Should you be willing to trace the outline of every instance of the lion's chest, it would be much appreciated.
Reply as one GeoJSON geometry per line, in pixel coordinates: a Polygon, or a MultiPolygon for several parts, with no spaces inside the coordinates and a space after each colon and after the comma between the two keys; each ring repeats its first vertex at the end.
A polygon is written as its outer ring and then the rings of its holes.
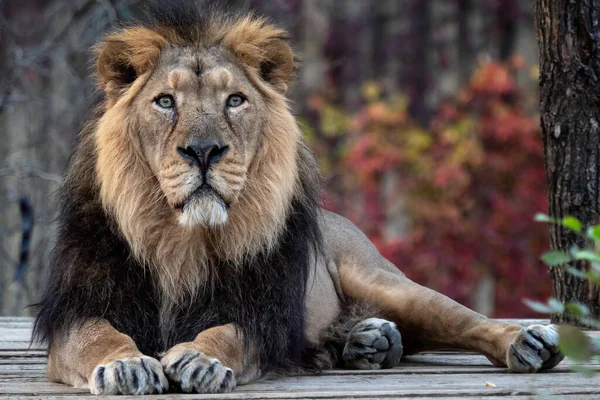
{"type": "MultiPolygon", "coordinates": [[[[147,278],[117,309],[111,311],[109,320],[118,330],[131,336],[144,354],[156,355],[167,350],[176,344],[193,340],[197,334],[212,327],[230,323],[236,324],[244,335],[260,343],[263,338],[280,338],[281,343],[273,343],[285,352],[290,343],[304,340],[304,312],[306,272],[302,262],[286,259],[280,253],[267,258],[259,259],[253,264],[235,268],[224,263],[216,269],[219,273],[215,284],[193,297],[187,296],[178,304],[167,308],[161,307],[158,286],[151,278],[147,278]]],[[[275,342],[280,339],[269,339],[275,342]]]]}

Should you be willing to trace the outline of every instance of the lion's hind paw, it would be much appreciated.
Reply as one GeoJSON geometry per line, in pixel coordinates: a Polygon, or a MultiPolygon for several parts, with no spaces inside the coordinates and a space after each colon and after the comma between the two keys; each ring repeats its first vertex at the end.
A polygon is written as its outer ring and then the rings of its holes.
{"type": "Polygon", "coordinates": [[[349,333],[343,352],[342,357],[347,367],[357,369],[369,369],[392,368],[398,364],[403,351],[401,336],[394,323],[383,319],[375,318],[371,318],[363,321],[356,325],[349,333]]]}
{"type": "Polygon", "coordinates": [[[518,372],[530,373],[545,369],[550,369],[557,365],[564,357],[559,351],[558,346],[559,336],[555,326],[532,325],[521,330],[516,338],[510,345],[507,356],[507,363],[508,367],[511,371],[518,372]]]}

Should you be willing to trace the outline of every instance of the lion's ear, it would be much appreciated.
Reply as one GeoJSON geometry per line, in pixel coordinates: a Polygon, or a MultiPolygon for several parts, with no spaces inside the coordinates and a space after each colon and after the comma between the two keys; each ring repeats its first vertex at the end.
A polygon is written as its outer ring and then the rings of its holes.
{"type": "Polygon", "coordinates": [[[268,24],[264,19],[250,16],[239,21],[231,28],[224,38],[224,42],[244,64],[256,70],[262,79],[283,93],[287,90],[288,86],[294,79],[294,54],[287,40],[287,35],[285,31],[268,24]]]}
{"type": "Polygon", "coordinates": [[[121,30],[108,35],[97,48],[97,69],[100,84],[109,96],[118,91],[130,85],[135,79],[156,65],[161,50],[166,44],[166,40],[158,34],[148,29],[140,27],[134,27],[121,30]]]}
{"type": "Polygon", "coordinates": [[[280,38],[273,41],[266,46],[265,52],[266,56],[260,65],[259,70],[261,76],[265,81],[269,82],[284,93],[287,89],[288,85],[293,81],[294,75],[294,54],[286,39],[280,38]]]}

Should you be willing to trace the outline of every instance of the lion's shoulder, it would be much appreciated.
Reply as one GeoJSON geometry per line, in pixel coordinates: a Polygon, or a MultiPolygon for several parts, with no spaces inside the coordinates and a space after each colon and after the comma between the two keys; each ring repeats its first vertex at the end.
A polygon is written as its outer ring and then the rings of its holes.
{"type": "Polygon", "coordinates": [[[338,268],[345,263],[352,263],[369,268],[376,268],[381,269],[398,274],[402,274],[399,269],[381,255],[378,249],[368,237],[352,222],[346,218],[333,212],[322,209],[320,213],[320,225],[323,236],[325,252],[338,268]]]}

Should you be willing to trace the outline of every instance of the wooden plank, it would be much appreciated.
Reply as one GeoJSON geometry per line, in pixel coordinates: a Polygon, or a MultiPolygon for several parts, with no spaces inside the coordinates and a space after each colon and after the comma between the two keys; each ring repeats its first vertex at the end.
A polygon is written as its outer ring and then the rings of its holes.
{"type": "MultiPolygon", "coordinates": [[[[441,368],[432,366],[430,367],[415,367],[413,366],[409,368],[401,367],[392,370],[366,371],[335,370],[323,371],[322,376],[361,376],[365,377],[373,375],[379,375],[394,376],[398,379],[403,379],[403,375],[435,375],[439,374],[450,375],[479,374],[486,374],[489,376],[493,376],[497,374],[503,374],[507,372],[506,370],[493,367],[484,368],[476,367],[461,367],[441,368]]],[[[30,364],[22,363],[0,363],[0,378],[10,375],[21,373],[26,374],[29,376],[36,375],[45,376],[45,371],[46,367],[45,363],[30,364]]],[[[563,373],[575,373],[569,370],[567,366],[561,366],[552,371],[563,373]]],[[[596,365],[594,370],[600,372],[600,366],[596,365]]]]}
{"type": "Polygon", "coordinates": [[[544,325],[550,324],[550,320],[548,319],[497,319],[495,320],[501,322],[514,323],[519,324],[524,326],[537,325],[539,324],[544,325]]]}
{"type": "MultiPolygon", "coordinates": [[[[390,370],[370,371],[334,370],[315,376],[284,377],[273,380],[264,379],[249,385],[238,387],[233,393],[221,395],[194,395],[172,394],[153,397],[157,399],[187,399],[191,397],[201,399],[340,399],[345,398],[366,399],[381,398],[385,399],[402,398],[421,399],[442,397],[447,400],[455,400],[468,398],[503,399],[522,400],[532,398],[544,398],[537,395],[542,391],[559,395],[567,400],[600,398],[600,381],[592,382],[569,370],[570,363],[568,359],[552,371],[538,374],[512,374],[501,368],[493,367],[485,357],[472,353],[459,353],[452,351],[416,355],[405,358],[399,367],[390,370]],[[486,387],[486,382],[495,383],[495,388],[486,387]]],[[[24,318],[10,319],[0,318],[0,398],[10,399],[40,397],[57,400],[80,398],[94,398],[87,389],[78,389],[48,382],[45,376],[46,351],[38,344],[30,345],[31,319],[24,318]]],[[[544,323],[548,321],[524,320],[521,324],[544,323]]],[[[126,396],[112,396],[113,400],[130,398],[126,396]]],[[[600,332],[592,332],[591,336],[600,337],[600,332]]],[[[589,365],[600,371],[600,365],[589,365]]]]}
{"type": "MultiPolygon", "coordinates": [[[[31,335],[31,329],[32,325],[30,322],[29,327],[25,326],[20,326],[12,328],[4,328],[0,327],[0,351],[7,350],[30,349],[43,350],[44,346],[38,343],[30,343],[31,335]]],[[[595,338],[600,338],[600,331],[588,331],[587,334],[595,338]]],[[[529,323],[546,323],[546,320],[530,320],[529,323]]],[[[527,325],[527,320],[520,320],[521,324],[527,325]]],[[[0,317],[0,321],[4,320],[0,317]]]]}
{"type": "MultiPolygon", "coordinates": [[[[404,358],[398,368],[387,370],[337,370],[323,371],[323,375],[380,375],[393,374],[397,375],[410,374],[438,374],[475,373],[475,372],[492,374],[505,373],[507,369],[495,367],[483,356],[472,354],[455,354],[451,355],[439,354],[421,354],[404,358]]],[[[46,365],[45,353],[36,351],[26,352],[13,351],[4,353],[0,351],[0,374],[4,370],[3,365],[38,365],[40,369],[46,365]]],[[[567,359],[553,370],[567,373],[574,363],[567,359]]],[[[582,365],[600,370],[600,365],[596,363],[586,363],[582,365]]]]}
{"type": "MultiPolygon", "coordinates": [[[[538,374],[520,374],[508,373],[491,375],[486,373],[470,373],[455,375],[440,374],[424,375],[404,375],[400,378],[394,375],[329,375],[288,377],[271,380],[263,380],[237,388],[235,392],[264,393],[308,392],[368,391],[373,389],[415,395],[461,395],[465,393],[486,393],[490,391],[506,394],[517,393],[534,393],[538,390],[544,390],[556,394],[597,394],[600,398],[600,386],[592,384],[590,380],[573,373],[568,374],[547,372],[538,374]],[[493,388],[486,387],[486,382],[491,382],[497,386],[493,388]]],[[[70,388],[63,385],[49,384],[43,377],[37,378],[22,376],[9,379],[0,379],[0,393],[10,394],[45,393],[84,393],[84,390],[70,388]]]]}
{"type": "Polygon", "coordinates": [[[26,350],[24,351],[31,350],[42,351],[46,349],[46,347],[40,344],[36,343],[31,343],[28,341],[4,341],[0,340],[0,351],[9,351],[26,350]]]}
{"type": "MultiPolygon", "coordinates": [[[[478,366],[487,367],[492,366],[490,362],[485,356],[476,354],[464,354],[450,355],[430,354],[424,353],[403,358],[399,367],[401,368],[404,364],[413,365],[428,365],[437,367],[441,369],[445,367],[468,366],[478,366]]],[[[575,365],[576,363],[569,359],[565,359],[553,370],[560,370],[564,365],[565,367],[575,365]]],[[[589,362],[591,363],[576,364],[587,366],[599,366],[598,362],[589,362]]],[[[505,368],[492,367],[497,371],[505,371],[505,368]]]]}
{"type": "Polygon", "coordinates": [[[46,357],[24,357],[16,356],[4,357],[0,356],[0,365],[46,365],[47,359],[46,357]]]}
{"type": "Polygon", "coordinates": [[[22,374],[35,375],[45,376],[45,365],[41,364],[0,364],[0,379],[8,375],[12,375],[22,373],[22,374]]]}
{"type": "Polygon", "coordinates": [[[19,358],[28,357],[46,357],[47,353],[46,349],[36,350],[15,349],[13,350],[0,350],[0,358],[19,357],[19,358]]]}
{"type": "Polygon", "coordinates": [[[14,327],[33,327],[34,319],[30,317],[16,318],[5,317],[1,317],[0,322],[0,329],[14,327]]]}
{"type": "MultiPolygon", "coordinates": [[[[188,399],[211,400],[218,400],[225,399],[232,400],[255,399],[277,399],[308,400],[317,399],[321,400],[336,399],[395,399],[430,400],[433,398],[429,396],[424,397],[420,396],[405,395],[392,391],[381,391],[377,390],[369,393],[362,392],[342,391],[335,393],[310,392],[302,393],[262,394],[252,394],[250,393],[238,394],[234,392],[226,395],[188,395],[182,394],[154,395],[151,399],[164,400],[184,400],[188,399]]],[[[465,394],[459,397],[451,396],[443,396],[443,400],[453,400],[476,399],[484,398],[487,400],[528,400],[532,399],[549,400],[549,398],[542,395],[520,394],[512,395],[487,393],[483,395],[477,394],[473,395],[465,394]]],[[[78,399],[98,399],[98,396],[88,395],[78,395],[76,396],[52,395],[43,395],[44,400],[73,400],[75,396],[78,399]]],[[[559,399],[570,400],[595,400],[588,394],[562,394],[559,399]]],[[[106,400],[139,400],[140,396],[102,396],[101,399],[106,400]]],[[[5,398],[12,400],[32,400],[31,396],[10,395],[5,398]]]]}
{"type": "MultiPolygon", "coordinates": [[[[367,376],[359,375],[331,375],[290,377],[273,380],[265,380],[246,386],[239,387],[240,391],[282,392],[321,391],[336,391],[340,389],[357,391],[372,388],[379,390],[395,390],[414,393],[434,393],[439,395],[453,391],[464,393],[471,391],[488,390],[485,382],[493,382],[496,386],[495,390],[521,391],[529,393],[536,388],[552,388],[551,392],[578,394],[587,381],[583,377],[574,374],[548,373],[521,375],[506,372],[502,374],[470,373],[459,375],[438,374],[428,375],[405,375],[400,378],[394,375],[371,375],[367,376]]],[[[588,393],[600,393],[600,387],[585,388],[588,393]]]]}
{"type": "Polygon", "coordinates": [[[21,342],[30,340],[31,336],[32,329],[29,327],[17,327],[13,328],[4,328],[0,330],[0,337],[2,342],[21,342]]]}
{"type": "MultiPolygon", "coordinates": [[[[494,367],[485,357],[477,355],[440,356],[425,354],[404,358],[399,366],[393,369],[385,370],[330,370],[323,371],[323,374],[356,374],[367,375],[417,373],[421,371],[424,373],[460,373],[477,371],[491,373],[501,373],[506,372],[506,369],[499,367],[494,367]]],[[[21,357],[14,355],[7,357],[0,356],[0,365],[16,364],[30,364],[45,365],[46,361],[45,357],[34,356],[27,356],[21,357]]],[[[553,369],[553,371],[569,372],[569,366],[576,365],[573,361],[566,359],[558,366],[553,369]]],[[[582,364],[578,363],[576,364],[590,367],[600,368],[600,364],[592,362],[582,364]]]]}
{"type": "MultiPolygon", "coordinates": [[[[342,388],[332,391],[325,391],[321,390],[296,392],[245,392],[238,389],[229,394],[217,395],[192,395],[170,394],[153,398],[205,398],[228,399],[261,398],[342,398],[354,397],[362,398],[407,397],[413,398],[417,397],[440,398],[454,397],[459,398],[481,398],[491,396],[497,397],[516,396],[523,396],[527,398],[540,394],[545,394],[579,396],[589,399],[598,399],[598,391],[583,389],[569,393],[568,390],[561,389],[551,391],[534,389],[523,391],[513,389],[499,390],[495,388],[475,389],[466,389],[458,390],[453,388],[435,391],[430,390],[390,389],[370,388],[365,385],[361,390],[342,388]]],[[[2,398],[17,396],[41,396],[45,398],[49,396],[63,398],[66,394],[72,398],[95,398],[88,393],[80,390],[72,390],[58,392],[53,384],[34,382],[31,386],[31,391],[25,394],[21,393],[4,393],[2,398]]],[[[113,396],[120,399],[127,397],[113,396]]]]}
{"type": "MultiPolygon", "coordinates": [[[[454,368],[450,369],[422,368],[417,368],[390,370],[383,370],[378,372],[364,371],[354,371],[340,370],[324,371],[321,375],[326,376],[336,375],[341,377],[348,376],[360,376],[367,377],[373,375],[378,375],[393,376],[400,380],[406,375],[436,375],[440,374],[447,375],[485,374],[491,377],[498,374],[502,374],[508,371],[489,368],[454,368]]],[[[0,378],[21,373],[28,376],[45,376],[46,367],[45,364],[0,364],[0,378]]],[[[575,374],[575,372],[564,367],[558,369],[552,370],[557,372],[575,374]]],[[[596,366],[593,370],[600,373],[600,366],[596,366]]]]}
{"type": "Polygon", "coordinates": [[[6,324],[15,322],[20,323],[20,322],[24,322],[32,324],[33,324],[34,317],[22,317],[2,316],[4,317],[0,317],[0,325],[2,324],[6,324]]]}
{"type": "MultiPolygon", "coordinates": [[[[385,370],[339,370],[323,371],[323,374],[356,374],[367,375],[415,373],[419,371],[426,373],[448,373],[459,372],[457,373],[478,371],[492,373],[501,373],[506,372],[506,368],[494,367],[484,356],[471,354],[443,355],[420,354],[403,358],[399,366],[393,369],[385,370]]],[[[46,361],[45,353],[39,352],[24,352],[12,351],[4,355],[0,351],[0,365],[9,364],[32,364],[45,365],[46,361]]],[[[558,366],[552,370],[567,372],[569,367],[576,364],[567,358],[558,366]]],[[[600,364],[591,362],[577,365],[600,368],[600,364]]]]}

